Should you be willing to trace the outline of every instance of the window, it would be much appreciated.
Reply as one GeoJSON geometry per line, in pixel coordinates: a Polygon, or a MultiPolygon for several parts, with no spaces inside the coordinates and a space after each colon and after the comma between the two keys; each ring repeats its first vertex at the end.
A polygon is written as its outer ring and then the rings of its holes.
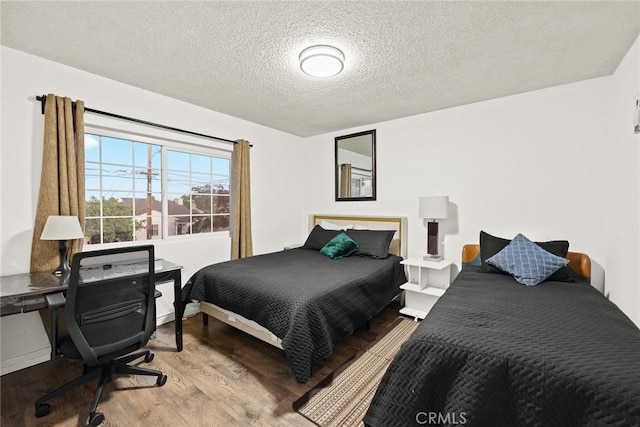
{"type": "Polygon", "coordinates": [[[167,150],[167,194],[168,200],[183,207],[181,211],[168,212],[169,229],[168,235],[207,233],[211,232],[229,230],[229,160],[208,156],[171,150],[167,150]]]}
{"type": "Polygon", "coordinates": [[[230,164],[229,154],[183,144],[126,139],[87,133],[85,137],[85,160],[86,202],[85,231],[86,243],[93,244],[160,239],[173,236],[220,232],[229,230],[230,164]]]}

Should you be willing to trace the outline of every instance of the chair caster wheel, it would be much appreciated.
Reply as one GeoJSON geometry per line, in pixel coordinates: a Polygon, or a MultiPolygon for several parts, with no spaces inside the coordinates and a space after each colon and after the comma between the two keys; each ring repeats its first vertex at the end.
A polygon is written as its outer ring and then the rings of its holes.
{"type": "Polygon", "coordinates": [[[41,404],[36,406],[35,415],[38,419],[39,418],[43,417],[49,414],[50,412],[51,407],[49,403],[43,403],[41,404]]]}
{"type": "Polygon", "coordinates": [[[105,418],[104,414],[100,412],[96,412],[91,417],[90,415],[89,424],[93,427],[100,425],[105,419],[105,418]]]}
{"type": "Polygon", "coordinates": [[[152,353],[150,353],[146,355],[145,356],[144,360],[146,364],[147,363],[151,362],[154,358],[154,354],[152,353]]]}
{"type": "Polygon", "coordinates": [[[167,381],[167,376],[163,374],[157,378],[157,383],[156,381],[157,386],[164,386],[167,381]]]}

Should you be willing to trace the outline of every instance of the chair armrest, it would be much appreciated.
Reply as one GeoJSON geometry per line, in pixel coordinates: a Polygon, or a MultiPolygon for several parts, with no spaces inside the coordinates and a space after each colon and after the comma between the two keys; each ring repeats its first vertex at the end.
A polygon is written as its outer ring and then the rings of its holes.
{"type": "Polygon", "coordinates": [[[65,298],[63,293],[59,291],[59,293],[45,295],[47,306],[50,309],[56,310],[64,306],[66,302],[66,298],[65,298]]]}
{"type": "Polygon", "coordinates": [[[58,310],[64,306],[66,302],[66,297],[65,299],[63,292],[58,293],[45,295],[45,299],[48,307],[50,309],[51,323],[51,359],[53,360],[56,356],[58,352],[57,342],[58,336],[58,310]]]}

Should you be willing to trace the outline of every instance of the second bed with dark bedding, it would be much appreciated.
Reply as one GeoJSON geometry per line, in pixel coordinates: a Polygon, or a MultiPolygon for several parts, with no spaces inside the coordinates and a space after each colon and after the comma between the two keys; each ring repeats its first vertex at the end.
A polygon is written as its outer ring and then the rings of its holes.
{"type": "Polygon", "coordinates": [[[369,426],[453,425],[462,424],[473,426],[640,426],[640,331],[619,309],[586,283],[548,281],[533,287],[523,286],[507,275],[480,273],[478,267],[467,267],[462,271],[409,340],[405,343],[385,374],[364,421],[369,426]]]}

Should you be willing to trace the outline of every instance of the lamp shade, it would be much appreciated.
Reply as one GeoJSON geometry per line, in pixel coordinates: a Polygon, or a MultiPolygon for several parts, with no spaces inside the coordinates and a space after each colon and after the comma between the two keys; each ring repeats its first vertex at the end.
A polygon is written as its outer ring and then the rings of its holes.
{"type": "Polygon", "coordinates": [[[448,210],[449,200],[448,196],[432,196],[428,197],[419,197],[419,212],[418,216],[421,218],[434,219],[443,219],[448,217],[448,210]]]}
{"type": "Polygon", "coordinates": [[[43,240],[66,240],[82,238],[85,237],[77,217],[75,216],[49,216],[43,230],[40,239],[43,240]]]}

